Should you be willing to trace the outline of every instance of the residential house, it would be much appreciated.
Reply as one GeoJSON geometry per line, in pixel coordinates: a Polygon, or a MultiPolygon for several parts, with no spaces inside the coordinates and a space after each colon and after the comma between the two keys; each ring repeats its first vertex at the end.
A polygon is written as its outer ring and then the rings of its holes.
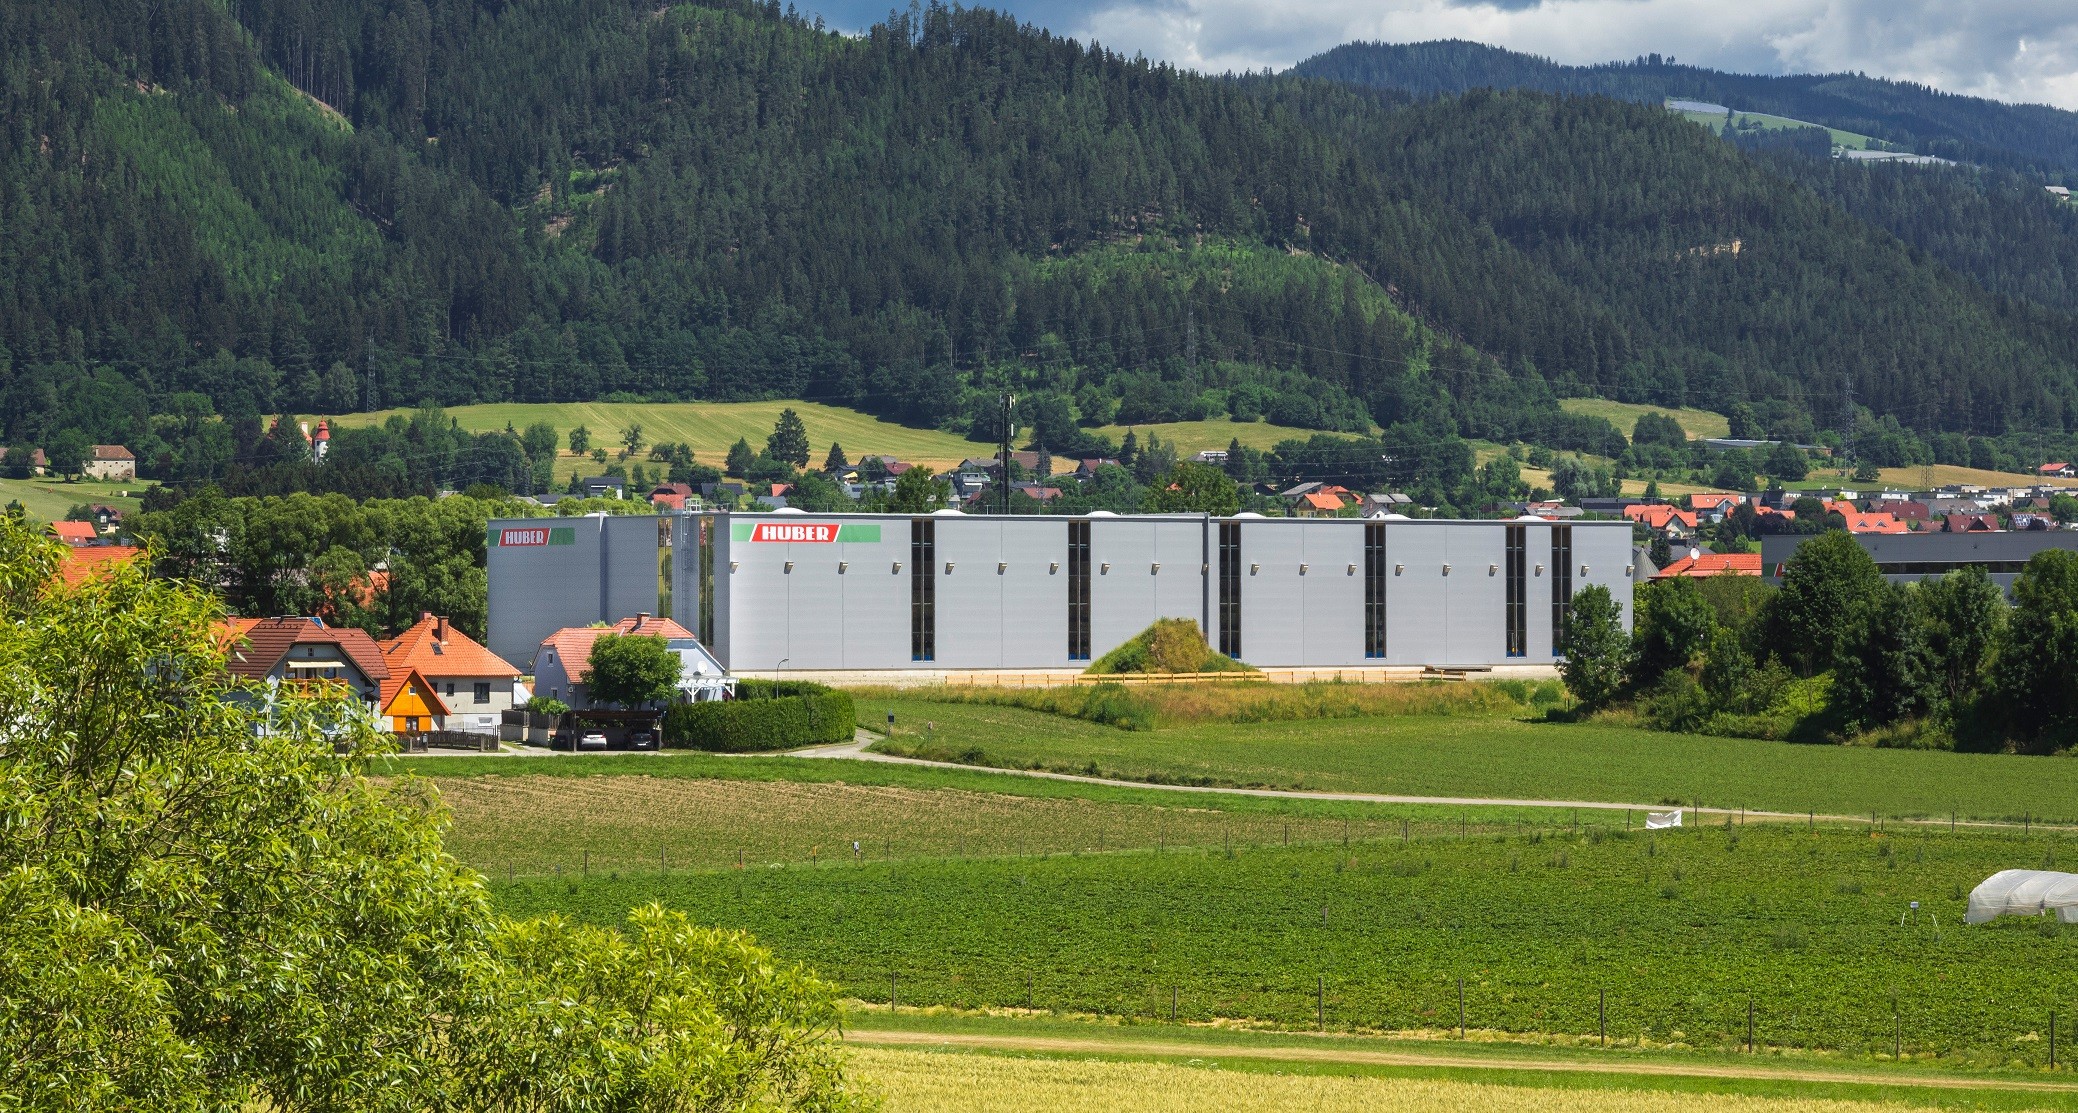
{"type": "Polygon", "coordinates": [[[290,616],[277,618],[232,620],[226,631],[229,651],[228,671],[243,679],[296,690],[319,692],[345,691],[357,697],[371,715],[380,708],[381,686],[391,675],[379,646],[365,631],[350,627],[334,627],[315,617],[290,616]]]}
{"type": "Polygon", "coordinates": [[[391,676],[382,684],[380,711],[394,731],[406,733],[434,730],[496,735],[504,712],[525,704],[526,692],[518,669],[452,626],[446,618],[423,612],[417,622],[394,638],[379,644],[391,676]]]}
{"type": "Polygon", "coordinates": [[[726,679],[726,672],[690,631],[671,619],[640,614],[608,626],[572,627],[555,631],[540,643],[532,663],[535,694],[562,701],[575,709],[589,709],[592,705],[582,679],[587,670],[592,647],[602,635],[612,634],[662,637],[682,659],[681,697],[702,699],[719,698],[719,687],[726,679]]]}
{"type": "Polygon", "coordinates": [[[105,530],[111,530],[119,526],[123,519],[122,511],[116,508],[102,504],[91,504],[88,509],[94,524],[105,530]]]}
{"type": "Polygon", "coordinates": [[[83,475],[98,480],[116,482],[134,480],[137,474],[136,459],[129,449],[120,445],[95,444],[89,447],[82,468],[83,475]]]}
{"type": "Polygon", "coordinates": [[[581,484],[581,495],[585,498],[603,498],[620,499],[625,496],[626,482],[621,478],[603,475],[582,479],[581,484]]]}
{"type": "Polygon", "coordinates": [[[1848,503],[1842,514],[1847,531],[1854,534],[1900,534],[1909,532],[1910,528],[1906,522],[1887,512],[1866,512],[1855,509],[1848,503]]]}
{"type": "Polygon", "coordinates": [[[1210,449],[1201,451],[1192,456],[1192,461],[1197,463],[1223,467],[1229,461],[1229,451],[1225,449],[1210,449]]]}
{"type": "Polygon", "coordinates": [[[1698,515],[1699,520],[1718,522],[1723,520],[1733,508],[1744,503],[1747,497],[1743,494],[1714,492],[1700,492],[1688,496],[1689,508],[1698,515]]]}
{"type": "Polygon", "coordinates": [[[878,461],[885,473],[890,479],[897,478],[915,466],[915,465],[887,455],[870,455],[861,458],[858,462],[858,466],[863,466],[869,460],[878,461]]]}
{"type": "Polygon", "coordinates": [[[968,469],[964,467],[949,478],[952,492],[956,500],[964,502],[980,495],[986,490],[992,480],[992,473],[988,471],[968,469]]]}
{"type": "Polygon", "coordinates": [[[1697,512],[1684,510],[1667,504],[1634,504],[1623,508],[1623,516],[1631,521],[1641,523],[1653,532],[1673,541],[1687,540],[1694,537],[1698,524],[1697,512]]]}
{"type": "Polygon", "coordinates": [[[1884,510],[1900,520],[1909,524],[1916,522],[1924,523],[1930,521],[1933,516],[1931,508],[1923,501],[1906,499],[1897,501],[1886,501],[1881,504],[1884,510]]]}
{"type": "Polygon", "coordinates": [[[746,488],[743,483],[736,481],[719,481],[699,484],[698,492],[704,501],[732,504],[746,493],[746,488]]]}
{"type": "MultiPolygon", "coordinates": [[[[27,462],[25,466],[30,473],[39,476],[46,474],[48,465],[44,449],[27,449],[27,462]]],[[[0,448],[0,466],[14,467],[9,455],[14,449],[0,448]]]]}
{"type": "Polygon", "coordinates": [[[1084,458],[1078,461],[1078,465],[1072,474],[1074,478],[1080,481],[1087,481],[1093,478],[1099,468],[1108,466],[1113,467],[1123,466],[1115,459],[1098,457],[1100,458],[1084,458]]]}
{"type": "Polygon", "coordinates": [[[1988,532],[1998,532],[2000,527],[1996,516],[1989,514],[1948,513],[1942,517],[1941,531],[1949,533],[1988,532]]]}
{"type": "Polygon", "coordinates": [[[1412,499],[1402,492],[1366,494],[1362,500],[1361,513],[1366,517],[1381,514],[1405,514],[1408,508],[1412,506],[1412,499]]]}
{"type": "Polygon", "coordinates": [[[1522,515],[1551,520],[1580,517],[1585,512],[1579,507],[1565,504],[1562,500],[1546,500],[1519,504],[1518,508],[1522,515]]]}
{"type": "Polygon", "coordinates": [[[2053,462],[2043,464],[2037,469],[2039,474],[2045,477],[2066,478],[2078,477],[2078,468],[2067,462],[2053,462]]]}
{"type": "Polygon", "coordinates": [[[1692,549],[1653,575],[1651,579],[1688,578],[1704,578],[1719,575],[1730,575],[1760,577],[1762,569],[1761,558],[1759,553],[1735,554],[1707,553],[1692,549]]]}
{"type": "Polygon", "coordinates": [[[2011,528],[2016,531],[2043,531],[2057,528],[2053,518],[2040,513],[2015,513],[2011,519],[2011,528]]]}
{"type": "Polygon", "coordinates": [[[1035,483],[1020,483],[1014,485],[1012,489],[1025,495],[1043,504],[1062,497],[1063,493],[1060,489],[1035,483]]]}
{"type": "Polygon", "coordinates": [[[98,544],[100,536],[94,523],[85,521],[60,521],[49,524],[48,533],[56,539],[72,546],[89,546],[98,544]]]}
{"type": "Polygon", "coordinates": [[[1333,517],[1339,515],[1346,505],[1338,494],[1325,490],[1316,490],[1301,495],[1290,501],[1293,517],[1333,517]]]}

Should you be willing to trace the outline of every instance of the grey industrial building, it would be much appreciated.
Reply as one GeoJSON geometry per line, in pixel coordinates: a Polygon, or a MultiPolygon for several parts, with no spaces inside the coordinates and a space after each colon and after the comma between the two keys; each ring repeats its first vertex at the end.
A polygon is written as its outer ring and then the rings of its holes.
{"type": "MultiPolygon", "coordinates": [[[[926,516],[691,513],[671,516],[672,610],[730,668],[738,672],[1075,668],[1085,665],[1165,616],[1196,619],[1217,649],[1261,667],[1492,666],[1552,662],[1559,618],[1574,590],[1600,583],[1628,606],[1636,573],[1629,522],[1229,518],[1192,515],[986,516],[947,511],[926,516]]],[[[489,565],[490,648],[522,660],[551,629],[658,610],[654,517],[493,521],[489,565]]]]}
{"type": "MultiPolygon", "coordinates": [[[[2078,532],[2063,530],[2032,530],[2028,531],[1938,532],[1854,535],[1857,542],[1869,553],[1887,579],[1897,582],[1913,582],[1968,567],[1980,567],[2003,589],[2008,592],[2034,554],[2049,549],[2078,550],[2078,532]]],[[[1816,535],[1780,535],[1762,537],[1762,572],[1779,584],[1783,567],[1800,545],[1816,535]]]]}

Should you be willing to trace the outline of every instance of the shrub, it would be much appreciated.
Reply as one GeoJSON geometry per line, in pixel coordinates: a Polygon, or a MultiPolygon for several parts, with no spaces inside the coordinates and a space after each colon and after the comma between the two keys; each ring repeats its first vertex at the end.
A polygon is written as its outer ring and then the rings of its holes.
{"type": "Polygon", "coordinates": [[[851,739],[855,729],[855,712],[851,695],[814,683],[798,681],[772,681],[740,679],[734,700],[678,704],[667,710],[663,722],[664,746],[720,752],[750,752],[778,750],[851,739]]]}
{"type": "Polygon", "coordinates": [[[553,697],[537,695],[527,701],[525,708],[528,712],[544,715],[559,716],[569,711],[571,707],[566,703],[553,697]]]}

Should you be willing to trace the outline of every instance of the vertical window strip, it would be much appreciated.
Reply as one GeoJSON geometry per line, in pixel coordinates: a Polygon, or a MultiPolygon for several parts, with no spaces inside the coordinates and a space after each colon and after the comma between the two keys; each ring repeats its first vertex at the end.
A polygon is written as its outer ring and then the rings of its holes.
{"type": "Polygon", "coordinates": [[[1070,521],[1068,525],[1068,656],[1070,660],[1089,660],[1091,656],[1091,523],[1087,521],[1070,521]]]}
{"type": "Polygon", "coordinates": [[[1364,527],[1365,619],[1365,658],[1381,659],[1387,656],[1386,557],[1385,527],[1383,523],[1366,523],[1364,527]]]}
{"type": "Polygon", "coordinates": [[[1241,554],[1241,525],[1237,522],[1221,522],[1219,526],[1219,648],[1224,655],[1237,659],[1242,655],[1241,554]]]}
{"type": "Polygon", "coordinates": [[[912,661],[929,662],[935,660],[935,522],[928,519],[911,519],[912,661]]]}
{"type": "Polygon", "coordinates": [[[1506,526],[1506,655],[1511,658],[1526,656],[1527,613],[1526,558],[1526,527],[1518,525],[1506,526]]]}
{"type": "Polygon", "coordinates": [[[1553,655],[1560,655],[1566,614],[1572,593],[1573,561],[1572,527],[1568,525],[1553,525],[1552,530],[1551,552],[1552,578],[1551,613],[1553,655]]]}

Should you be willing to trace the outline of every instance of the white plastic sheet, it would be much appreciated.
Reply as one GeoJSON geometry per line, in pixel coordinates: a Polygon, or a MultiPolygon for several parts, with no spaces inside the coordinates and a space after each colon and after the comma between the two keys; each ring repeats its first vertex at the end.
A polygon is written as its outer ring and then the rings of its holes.
{"type": "Polygon", "coordinates": [[[2078,922],[2078,874],[2038,870],[2012,869],[1998,872],[1976,887],[1969,896],[1965,922],[1971,924],[1986,923],[2000,915],[2039,915],[2053,911],[2062,922],[2078,922]]]}
{"type": "Polygon", "coordinates": [[[1677,828],[1682,826],[1683,812],[1680,808],[1671,811],[1662,813],[1648,813],[1645,826],[1649,830],[1658,829],[1677,828]]]}

